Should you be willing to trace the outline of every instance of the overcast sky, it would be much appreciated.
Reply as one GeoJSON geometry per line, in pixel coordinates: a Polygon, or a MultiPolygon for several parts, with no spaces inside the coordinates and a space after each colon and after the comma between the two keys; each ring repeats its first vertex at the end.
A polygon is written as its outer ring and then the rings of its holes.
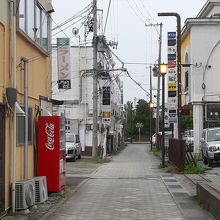
{"type": "MultiPolygon", "coordinates": [[[[158,33],[154,27],[146,27],[145,24],[154,24],[162,22],[163,24],[162,49],[162,62],[167,62],[166,54],[167,52],[166,39],[167,31],[176,31],[176,19],[173,17],[158,17],[157,12],[175,12],[180,14],[183,24],[187,17],[195,17],[199,12],[207,0],[112,0],[105,34],[108,40],[118,41],[118,48],[114,50],[114,51],[123,62],[154,64],[158,58],[158,33]]],[[[91,3],[91,0],[53,0],[53,4],[55,11],[53,14],[53,26],[55,26],[55,22],[59,24],[66,20],[91,3]]],[[[145,90],[149,91],[149,65],[132,64],[134,65],[125,65],[131,75],[145,90]]],[[[124,83],[124,101],[133,101],[135,97],[138,99],[143,98],[141,99],[149,100],[146,93],[127,77],[126,74],[122,74],[121,79],[124,83]]],[[[76,44],[79,41],[72,35],[71,31],[74,26],[78,28],[82,25],[82,21],[81,21],[64,30],[65,31],[53,36],[53,38],[60,37],[70,37],[72,44],[76,44]]],[[[97,0],[98,4],[98,8],[103,10],[103,26],[105,26],[106,16],[109,0],[97,0]]],[[[153,81],[153,89],[157,86],[156,77],[153,81]]],[[[80,34],[82,40],[84,36],[83,28],[82,27],[80,34]]],[[[152,93],[156,94],[156,90],[152,93]]],[[[100,18],[102,17],[100,12],[100,18]]],[[[91,39],[91,35],[88,39],[91,39]]]]}

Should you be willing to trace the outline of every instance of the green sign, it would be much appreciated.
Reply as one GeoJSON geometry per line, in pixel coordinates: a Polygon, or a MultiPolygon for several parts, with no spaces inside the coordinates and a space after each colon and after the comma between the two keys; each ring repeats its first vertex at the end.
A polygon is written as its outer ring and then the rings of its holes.
{"type": "Polygon", "coordinates": [[[70,44],[70,39],[68,38],[57,38],[57,46],[69,46],[70,44]]]}

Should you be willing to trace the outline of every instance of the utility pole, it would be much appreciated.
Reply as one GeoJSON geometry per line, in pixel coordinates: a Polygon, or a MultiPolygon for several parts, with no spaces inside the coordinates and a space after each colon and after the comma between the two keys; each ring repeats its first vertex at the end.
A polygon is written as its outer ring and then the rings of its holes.
{"type": "Polygon", "coordinates": [[[152,96],[152,66],[150,66],[150,107],[149,105],[150,113],[150,148],[152,152],[152,125],[153,113],[152,115],[153,111],[152,113],[153,109],[152,96]]]}
{"type": "Polygon", "coordinates": [[[96,157],[97,155],[97,123],[97,109],[98,105],[97,100],[98,102],[97,87],[97,82],[98,78],[97,69],[97,0],[93,0],[93,71],[94,69],[93,74],[93,140],[92,153],[92,157],[96,157]]]}
{"type": "MultiPolygon", "coordinates": [[[[147,27],[149,26],[153,27],[151,26],[157,27],[155,26],[160,26],[159,34],[157,28],[156,30],[159,36],[159,48],[158,63],[158,67],[156,71],[157,71],[157,76],[158,80],[157,85],[157,100],[156,117],[156,138],[157,138],[157,137],[159,133],[160,128],[159,127],[160,119],[159,121],[160,117],[159,118],[160,110],[159,112],[160,108],[160,80],[159,67],[161,63],[161,55],[162,47],[161,49],[162,43],[162,23],[157,23],[155,24],[151,24],[147,25],[145,24],[146,28],[147,27]]],[[[156,144],[157,143],[157,139],[156,140],[156,144]]]]}
{"type": "MultiPolygon", "coordinates": [[[[160,110],[160,74],[158,70],[158,76],[157,74],[158,79],[157,90],[157,102],[156,117],[156,135],[157,133],[156,137],[156,139],[159,133],[159,125],[160,121],[159,119],[160,119],[159,115],[160,113],[159,108],[160,110]]],[[[161,62],[161,52],[162,48],[161,50],[162,40],[162,23],[160,23],[159,26],[160,26],[159,41],[159,49],[158,64],[158,69],[159,69],[161,62]]],[[[156,145],[157,143],[157,138],[156,140],[156,145]]]]}

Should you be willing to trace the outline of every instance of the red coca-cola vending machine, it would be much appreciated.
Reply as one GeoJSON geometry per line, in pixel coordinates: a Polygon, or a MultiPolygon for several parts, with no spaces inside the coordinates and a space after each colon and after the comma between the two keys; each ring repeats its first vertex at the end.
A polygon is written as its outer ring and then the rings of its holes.
{"type": "Polygon", "coordinates": [[[39,116],[38,123],[38,166],[37,172],[38,176],[46,176],[47,180],[47,186],[48,192],[57,192],[61,191],[61,189],[65,187],[66,183],[66,177],[65,175],[66,171],[65,148],[65,119],[63,115],[59,116],[39,116]]]}

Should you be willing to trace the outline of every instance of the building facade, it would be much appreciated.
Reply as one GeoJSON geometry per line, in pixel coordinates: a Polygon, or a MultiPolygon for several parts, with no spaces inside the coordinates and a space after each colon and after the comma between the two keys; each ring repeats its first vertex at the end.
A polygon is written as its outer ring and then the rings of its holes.
{"type": "Polygon", "coordinates": [[[3,212],[14,206],[15,200],[12,190],[16,181],[32,178],[35,174],[36,166],[36,147],[35,132],[36,118],[40,110],[40,96],[51,98],[51,61],[50,57],[51,49],[50,43],[51,30],[50,13],[54,11],[50,1],[42,0],[25,0],[15,1],[2,0],[0,10],[0,104],[0,170],[0,212],[3,212]]]}
{"type": "MultiPolygon", "coordinates": [[[[52,87],[53,89],[53,99],[64,101],[64,105],[66,120],[66,132],[80,133],[80,140],[84,154],[90,156],[92,155],[93,121],[93,48],[90,46],[85,46],[75,47],[76,46],[70,48],[70,58],[71,80],[71,89],[59,89],[58,81],[57,58],[57,47],[53,48],[53,71],[52,87]]],[[[122,123],[121,119],[122,113],[121,109],[123,93],[123,85],[119,78],[117,71],[100,71],[98,79],[97,89],[98,110],[97,108],[98,116],[98,131],[97,135],[98,139],[98,146],[102,148],[103,140],[102,135],[104,127],[108,128],[108,133],[111,147],[109,147],[110,151],[117,148],[119,139],[118,136],[122,136],[122,123]],[[110,119],[107,123],[103,122],[103,87],[110,87],[111,99],[109,105],[110,119]]],[[[106,59],[104,53],[98,53],[98,65],[100,69],[106,69],[106,67],[112,70],[112,66],[107,65],[106,59]]]]}
{"type": "MultiPolygon", "coordinates": [[[[181,47],[182,51],[182,64],[190,64],[186,67],[182,67],[182,106],[192,105],[193,117],[194,141],[194,152],[199,153],[200,140],[203,128],[212,125],[208,122],[210,117],[207,114],[207,108],[220,103],[220,90],[219,83],[220,77],[219,73],[220,65],[219,61],[220,51],[220,42],[219,38],[220,34],[220,0],[208,0],[199,13],[197,17],[193,18],[188,18],[185,22],[185,24],[182,30],[182,43],[181,47]]],[[[213,126],[217,126],[218,119],[213,117],[213,126]]]]}

